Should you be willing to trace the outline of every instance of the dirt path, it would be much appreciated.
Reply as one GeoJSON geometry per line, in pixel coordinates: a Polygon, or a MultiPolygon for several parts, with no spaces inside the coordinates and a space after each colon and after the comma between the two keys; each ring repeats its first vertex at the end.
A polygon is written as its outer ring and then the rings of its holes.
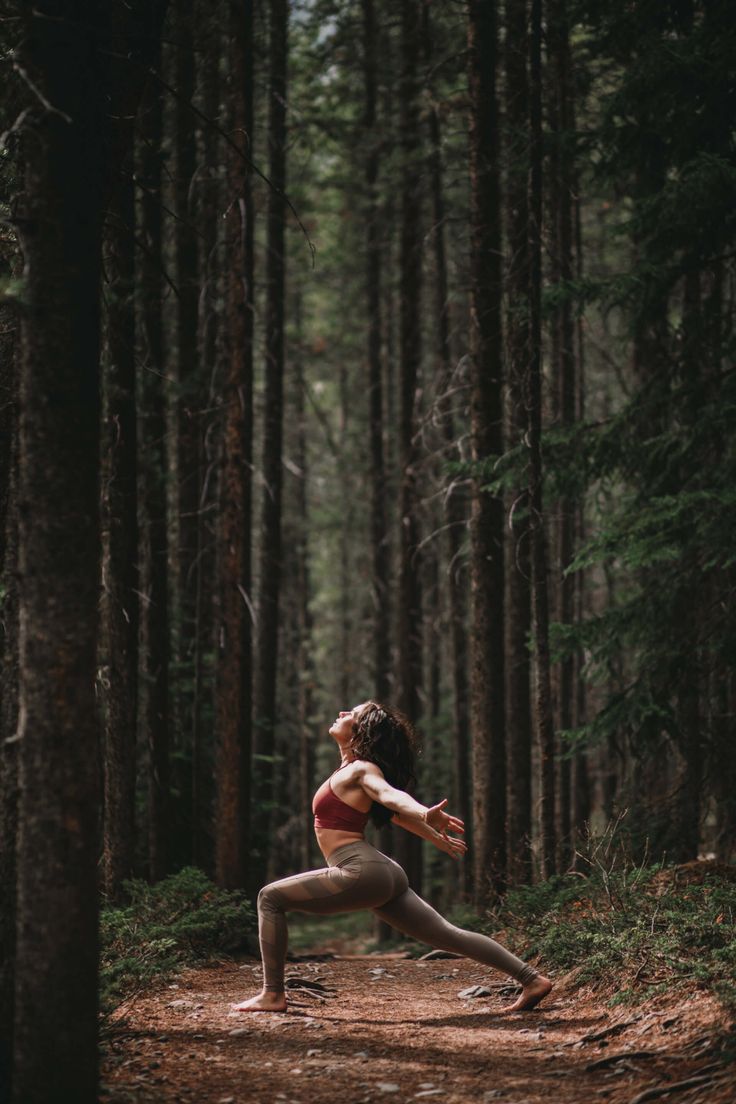
{"type": "Polygon", "coordinates": [[[238,1104],[285,1102],[289,1104],[372,1104],[379,1101],[437,1100],[450,1104],[492,1100],[504,1104],[585,1104],[596,1101],[630,1104],[646,1089],[671,1087],[663,1101],[731,1104],[736,1098],[735,1068],[724,1063],[714,1043],[726,1020],[722,1009],[711,997],[695,992],[690,999],[660,997],[636,1009],[606,1006],[600,995],[560,984],[541,1010],[508,1016],[497,1011],[511,999],[500,981],[468,959],[413,960],[374,955],[292,963],[287,974],[325,987],[328,992],[293,990],[287,1014],[236,1014],[229,1005],[259,989],[260,966],[228,962],[181,974],[174,983],[140,998],[118,1014],[102,1067],[103,1102],[238,1104]],[[491,989],[491,996],[461,999],[458,992],[479,984],[491,989]],[[674,1086],[701,1077],[685,1090],[674,1086]]]}

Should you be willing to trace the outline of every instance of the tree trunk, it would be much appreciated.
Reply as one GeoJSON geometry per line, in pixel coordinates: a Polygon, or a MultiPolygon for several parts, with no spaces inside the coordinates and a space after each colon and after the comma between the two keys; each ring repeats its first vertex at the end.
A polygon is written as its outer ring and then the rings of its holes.
{"type": "Polygon", "coordinates": [[[216,864],[218,884],[232,889],[245,884],[249,850],[251,728],[251,612],[249,607],[251,584],[251,497],[253,353],[253,225],[254,211],[249,163],[253,125],[253,4],[247,0],[231,4],[233,107],[232,130],[239,152],[230,149],[227,239],[227,321],[225,355],[223,456],[220,484],[218,547],[219,606],[216,636],[217,654],[216,726],[217,748],[217,793],[216,864]]]}
{"type": "Polygon", "coordinates": [[[97,711],[95,693],[99,552],[99,281],[105,157],[106,72],[99,42],[102,31],[84,4],[40,4],[26,10],[19,62],[36,92],[26,119],[22,244],[26,279],[20,368],[18,530],[19,622],[19,782],[18,903],[15,1044],[13,1090],[17,1104],[45,1104],[50,1100],[94,1101],[97,1097],[97,845],[99,808],[97,711]],[[42,112],[37,97],[54,108],[42,112]]]}
{"type": "MultiPolygon", "coordinates": [[[[0,305],[0,484],[0,576],[4,593],[0,626],[0,883],[3,889],[0,899],[0,1100],[5,1104],[10,1099],[14,1021],[14,976],[16,932],[16,861],[18,794],[18,743],[16,735],[18,716],[18,633],[17,552],[18,528],[17,501],[17,361],[19,322],[11,307],[0,305]]],[[[9,267],[2,275],[12,275],[9,267]]]]}
{"type": "MultiPolygon", "coordinates": [[[[420,10],[417,0],[401,0],[402,71],[401,76],[401,147],[403,156],[401,194],[400,299],[400,396],[399,441],[401,479],[400,502],[400,561],[397,610],[398,696],[400,708],[416,722],[420,715],[423,678],[422,645],[422,602],[420,578],[418,500],[418,447],[416,441],[416,395],[422,355],[421,312],[422,271],[421,232],[421,175],[417,77],[420,10]]],[[[400,852],[411,886],[421,893],[421,850],[418,837],[400,839],[400,852]]]]}
{"type": "Polygon", "coordinates": [[[296,712],[299,728],[298,785],[300,818],[299,859],[302,869],[311,869],[314,834],[311,816],[311,801],[314,778],[313,690],[315,685],[313,626],[310,604],[311,586],[309,559],[309,541],[307,423],[305,408],[305,381],[302,346],[301,295],[300,289],[295,296],[296,348],[294,382],[294,416],[296,432],[295,460],[297,471],[295,562],[295,576],[297,601],[296,666],[298,691],[296,712]]]}
{"type": "Polygon", "coordinates": [[[138,642],[138,585],[137,444],[135,389],[135,328],[133,304],[135,215],[132,166],[125,167],[116,195],[108,226],[110,292],[107,319],[106,427],[108,434],[105,483],[106,541],[103,576],[104,600],[102,628],[102,652],[105,660],[104,825],[103,880],[104,890],[113,901],[120,898],[123,881],[133,875],[135,839],[135,802],[138,642]]]}
{"type": "MultiPolygon", "coordinates": [[[[552,170],[555,180],[554,236],[558,282],[569,287],[573,279],[573,209],[574,165],[572,148],[573,116],[569,30],[565,0],[550,0],[547,39],[557,126],[553,144],[552,170]]],[[[554,322],[556,333],[553,373],[557,397],[557,416],[560,426],[569,429],[575,423],[577,411],[575,337],[571,300],[563,294],[554,322]]],[[[559,592],[558,616],[562,624],[570,626],[574,615],[575,577],[562,574],[573,558],[576,503],[566,496],[560,502],[558,508],[556,567],[559,592]]],[[[566,869],[572,859],[572,764],[567,745],[560,742],[557,840],[559,869],[566,869]]],[[[562,732],[572,729],[575,705],[574,656],[569,656],[560,663],[558,678],[558,722],[562,732]]]]}
{"type": "Polygon", "coordinates": [[[139,382],[139,397],[142,481],[142,507],[145,601],[141,608],[142,682],[145,688],[142,718],[148,755],[148,856],[149,876],[154,882],[168,874],[170,859],[169,818],[169,749],[170,745],[169,690],[170,646],[168,604],[168,518],[166,484],[168,469],[167,428],[164,367],[161,272],[162,261],[161,176],[162,114],[159,90],[151,85],[140,116],[139,170],[142,186],[140,225],[142,244],[138,282],[140,290],[139,309],[142,334],[142,369],[139,382]]]}
{"type": "MultiPolygon", "coordinates": [[[[200,417],[197,436],[199,504],[197,518],[197,548],[195,565],[194,653],[191,766],[191,856],[193,864],[213,873],[214,863],[211,848],[211,813],[214,797],[214,783],[210,760],[209,717],[214,714],[214,629],[216,536],[213,519],[216,509],[217,482],[215,472],[218,459],[218,423],[214,413],[218,363],[221,299],[228,266],[223,264],[223,246],[220,231],[223,191],[219,175],[222,152],[220,136],[213,125],[202,121],[199,137],[204,166],[199,176],[198,224],[200,232],[198,262],[201,288],[198,307],[198,369],[203,397],[207,393],[207,401],[200,417]]],[[[204,28],[199,86],[202,112],[207,120],[216,119],[225,88],[220,79],[220,62],[224,39],[223,29],[218,20],[211,18],[209,0],[198,0],[198,20],[204,28]]]]}
{"type": "MultiPolygon", "coordinates": [[[[529,366],[529,254],[528,243],[529,97],[527,63],[527,3],[521,2],[506,7],[505,84],[508,240],[506,277],[507,299],[508,401],[506,423],[508,448],[516,448],[524,440],[527,418],[524,400],[525,381],[529,366]]],[[[521,477],[507,499],[509,522],[505,569],[506,597],[506,691],[508,834],[508,876],[513,884],[528,882],[531,876],[531,720],[529,634],[531,625],[528,497],[521,477]]]]}
{"type": "Polygon", "coordinates": [[[373,641],[374,667],[374,692],[378,701],[386,701],[390,686],[390,607],[388,541],[385,501],[385,468],[383,444],[383,398],[381,342],[381,250],[377,188],[379,161],[379,136],[376,125],[377,41],[373,0],[363,0],[365,117],[364,124],[367,153],[365,166],[366,200],[366,299],[368,318],[368,348],[369,426],[371,465],[371,533],[373,564],[374,620],[373,641]]]}
{"type": "MultiPolygon", "coordinates": [[[[495,5],[469,0],[468,43],[470,109],[471,333],[471,440],[473,461],[479,465],[501,455],[503,448],[502,415],[501,233],[500,224],[498,111],[496,98],[497,28],[495,5]]],[[[503,499],[481,489],[486,480],[479,471],[474,475],[471,520],[471,720],[473,773],[474,893],[477,904],[503,889],[506,877],[505,860],[506,769],[504,719],[504,601],[503,499]]]]}
{"type": "Polygon", "coordinates": [[[199,284],[197,238],[193,223],[191,192],[196,169],[195,116],[190,106],[195,88],[194,6],[180,3],[176,9],[175,81],[177,94],[175,124],[175,268],[178,293],[176,301],[176,355],[177,403],[176,414],[177,546],[175,565],[174,635],[177,661],[173,700],[175,734],[180,750],[191,748],[193,721],[193,676],[194,672],[197,536],[200,500],[199,455],[200,412],[204,404],[202,383],[198,372],[197,335],[199,284]]]}
{"type": "MultiPolygon", "coordinates": [[[[467,626],[467,605],[466,584],[461,567],[461,549],[467,523],[464,497],[453,479],[444,494],[444,505],[448,567],[447,576],[451,633],[453,708],[453,746],[455,786],[453,801],[456,815],[465,820],[465,838],[472,852],[471,802],[470,797],[467,626]]],[[[445,458],[462,459],[457,441],[452,396],[452,356],[445,234],[446,211],[444,194],[440,116],[436,99],[432,95],[428,113],[430,152],[429,160],[434,232],[435,287],[437,387],[439,393],[438,410],[445,442],[445,458]]],[[[426,65],[431,66],[435,59],[430,0],[423,0],[423,36],[426,65]]],[[[459,868],[464,890],[470,891],[470,865],[462,863],[459,868]]]]}
{"type": "MultiPolygon", "coordinates": [[[[279,596],[281,580],[281,535],[285,258],[284,247],[286,164],[286,116],[288,5],[285,0],[270,0],[269,142],[270,158],[269,176],[272,186],[269,191],[267,221],[266,303],[265,336],[266,349],[262,472],[264,483],[261,522],[260,579],[257,638],[258,667],[254,695],[255,777],[256,814],[261,821],[269,822],[273,800],[273,761],[276,718],[276,677],[277,673],[279,596]]],[[[258,857],[252,868],[255,881],[261,885],[265,876],[267,859],[267,842],[262,835],[258,842],[258,857]]]]}
{"type": "Polygon", "coordinates": [[[529,498],[531,515],[532,617],[534,636],[534,729],[538,747],[541,860],[542,876],[546,878],[556,871],[555,825],[554,729],[552,714],[548,622],[547,559],[542,496],[541,420],[542,408],[541,381],[541,254],[542,202],[541,46],[542,30],[541,0],[532,0],[531,9],[530,62],[530,97],[531,143],[529,244],[530,254],[530,353],[526,404],[529,418],[527,436],[529,451],[529,498]]]}

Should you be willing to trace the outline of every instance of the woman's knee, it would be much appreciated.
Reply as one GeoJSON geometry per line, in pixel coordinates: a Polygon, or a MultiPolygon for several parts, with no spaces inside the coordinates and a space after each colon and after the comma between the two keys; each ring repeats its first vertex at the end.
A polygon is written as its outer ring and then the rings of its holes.
{"type": "Polygon", "coordinates": [[[280,897],[274,883],[270,883],[263,887],[259,892],[257,900],[257,908],[259,913],[266,912],[283,911],[281,904],[280,897]]]}

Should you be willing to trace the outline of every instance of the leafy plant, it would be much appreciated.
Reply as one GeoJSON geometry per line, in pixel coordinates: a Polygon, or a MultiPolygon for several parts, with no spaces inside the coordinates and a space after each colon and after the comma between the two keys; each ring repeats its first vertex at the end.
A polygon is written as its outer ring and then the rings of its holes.
{"type": "Polygon", "coordinates": [[[101,912],[101,1002],[103,1011],[109,1012],[123,999],[144,988],[153,980],[168,977],[186,963],[205,958],[216,952],[232,952],[244,946],[256,923],[252,907],[242,892],[218,889],[199,869],[188,867],[154,885],[136,879],[124,884],[129,903],[122,906],[106,906],[101,912]]]}
{"type": "Polygon", "coordinates": [[[493,917],[493,926],[503,926],[510,940],[528,956],[539,956],[548,968],[560,970],[579,968],[578,980],[606,986],[615,978],[615,1003],[643,1001],[661,988],[694,983],[711,990],[731,1011],[736,1010],[736,947],[734,921],[736,910],[736,881],[730,869],[713,863],[636,866],[622,859],[618,851],[619,866],[615,861],[592,863],[589,876],[571,873],[554,877],[547,882],[510,891],[501,908],[493,917]]]}

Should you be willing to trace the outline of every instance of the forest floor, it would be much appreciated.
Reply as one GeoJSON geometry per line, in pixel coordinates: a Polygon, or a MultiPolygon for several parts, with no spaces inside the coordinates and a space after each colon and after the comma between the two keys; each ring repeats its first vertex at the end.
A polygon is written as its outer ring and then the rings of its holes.
{"type": "Polygon", "coordinates": [[[658,994],[635,1007],[612,1004],[616,979],[604,987],[579,986],[572,974],[556,978],[555,990],[538,1010],[508,1015],[501,1010],[513,997],[504,980],[467,959],[444,957],[421,961],[396,954],[355,954],[356,940],[334,941],[288,964],[289,1007],[286,1013],[236,1014],[230,1005],[260,990],[260,966],[255,960],[218,962],[181,972],[175,979],[125,1002],[112,1018],[104,1045],[101,1100],[106,1104],[185,1102],[189,1104],[372,1104],[379,1101],[439,1100],[446,1104],[493,1101],[502,1104],[584,1104],[591,1101],[631,1104],[657,1099],[682,1103],[732,1104],[736,1097],[736,1065],[729,1016],[713,996],[696,989],[658,994]],[[483,986],[490,994],[463,998],[458,995],[470,986],[483,986]]]}

